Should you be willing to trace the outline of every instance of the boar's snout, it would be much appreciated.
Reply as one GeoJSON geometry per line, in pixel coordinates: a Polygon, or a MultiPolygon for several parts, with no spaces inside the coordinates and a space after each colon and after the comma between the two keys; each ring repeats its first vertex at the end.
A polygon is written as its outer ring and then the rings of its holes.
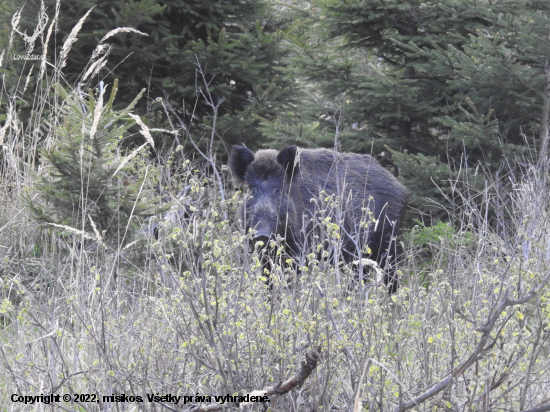
{"type": "Polygon", "coordinates": [[[256,232],[253,238],[254,242],[262,241],[265,243],[274,235],[273,231],[269,224],[269,221],[266,219],[260,219],[255,222],[256,223],[253,227],[256,232]]]}
{"type": "Polygon", "coordinates": [[[265,231],[257,231],[257,232],[253,239],[254,242],[258,242],[261,241],[265,243],[266,242],[269,240],[271,234],[269,232],[265,231]]]}

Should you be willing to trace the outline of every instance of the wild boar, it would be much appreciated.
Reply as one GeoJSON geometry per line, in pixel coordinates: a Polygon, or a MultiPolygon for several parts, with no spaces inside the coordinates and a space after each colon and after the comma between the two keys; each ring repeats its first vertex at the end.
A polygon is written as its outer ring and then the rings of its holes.
{"type": "MultiPolygon", "coordinates": [[[[296,146],[286,146],[278,152],[274,150],[261,150],[254,154],[244,146],[233,146],[228,163],[234,180],[237,184],[247,184],[251,195],[245,202],[241,215],[247,231],[251,228],[256,230],[254,241],[267,240],[278,235],[285,240],[287,253],[293,257],[300,257],[305,248],[311,246],[319,214],[319,202],[315,201],[322,192],[324,199],[333,194],[340,205],[329,213],[333,223],[337,224],[342,234],[342,254],[347,263],[361,256],[366,257],[367,253],[383,268],[387,264],[388,256],[393,260],[395,256],[395,237],[399,230],[408,195],[407,190],[394,176],[368,154],[340,153],[325,149],[301,149],[296,146]]],[[[392,268],[386,272],[385,281],[392,293],[398,287],[392,268]]]]}

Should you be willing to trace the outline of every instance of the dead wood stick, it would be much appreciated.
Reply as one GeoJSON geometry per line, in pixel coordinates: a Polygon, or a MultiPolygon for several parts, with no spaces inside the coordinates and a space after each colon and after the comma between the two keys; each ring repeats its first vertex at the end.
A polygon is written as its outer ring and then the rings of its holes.
{"type": "MultiPolygon", "coordinates": [[[[305,359],[302,363],[300,369],[294,376],[279,384],[263,390],[258,390],[247,394],[251,396],[263,396],[274,397],[283,395],[300,385],[306,380],[317,366],[320,358],[318,351],[311,351],[305,354],[305,359]]],[[[204,412],[219,411],[228,408],[229,405],[216,403],[214,404],[193,406],[191,409],[192,412],[204,412]]],[[[251,404],[251,402],[241,402],[239,405],[251,404]]]]}

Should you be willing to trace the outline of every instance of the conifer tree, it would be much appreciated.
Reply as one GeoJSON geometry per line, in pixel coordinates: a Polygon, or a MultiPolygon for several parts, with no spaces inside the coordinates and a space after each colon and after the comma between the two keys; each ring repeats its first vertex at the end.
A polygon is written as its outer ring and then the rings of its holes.
{"type": "MultiPolygon", "coordinates": [[[[415,180],[425,178],[426,170],[440,170],[437,179],[465,160],[470,167],[481,164],[491,170],[497,170],[505,155],[511,158],[525,149],[524,140],[535,141],[541,146],[544,113],[542,109],[549,98],[544,93],[548,82],[545,70],[550,60],[549,34],[550,20],[550,3],[543,1],[488,1],[416,0],[405,2],[397,0],[317,0],[316,4],[322,9],[322,24],[327,30],[327,44],[338,45],[337,40],[342,40],[340,50],[349,52],[350,58],[333,57],[323,53],[300,60],[306,81],[319,85],[326,99],[343,102],[341,130],[345,130],[356,149],[384,157],[390,153],[386,148],[399,152],[406,150],[407,155],[394,157],[394,163],[408,170],[407,177],[415,188],[415,180]],[[403,162],[407,156],[418,156],[408,159],[407,166],[403,162]]],[[[425,191],[418,191],[415,196],[430,195],[425,191]]]]}
{"type": "Polygon", "coordinates": [[[133,230],[138,227],[136,219],[154,213],[150,202],[154,197],[143,186],[145,168],[140,166],[141,161],[137,154],[142,147],[127,156],[120,152],[120,143],[128,129],[136,123],[130,113],[143,91],[124,110],[114,110],[113,105],[117,89],[116,81],[105,104],[104,97],[105,90],[100,88],[95,97],[92,92],[86,98],[75,92],[69,92],[60,86],[55,87],[64,99],[60,114],[61,123],[55,129],[55,138],[51,147],[41,150],[43,169],[37,177],[37,182],[34,188],[40,195],[38,200],[28,197],[27,201],[36,219],[44,223],[59,225],[91,233],[97,232],[102,239],[120,244],[130,239],[133,230]]]}
{"type": "MultiPolygon", "coordinates": [[[[118,27],[130,27],[147,34],[120,33],[108,39],[109,55],[106,65],[95,78],[87,80],[92,86],[101,80],[109,84],[116,78],[121,79],[118,103],[121,108],[131,100],[124,96],[134,96],[143,88],[147,88],[146,98],[138,104],[137,109],[150,114],[150,121],[159,127],[170,128],[158,98],[163,98],[176,112],[186,127],[190,126],[197,139],[208,133],[213,121],[211,106],[200,97],[205,88],[197,69],[197,63],[202,67],[214,103],[223,101],[217,114],[217,132],[226,146],[235,143],[246,143],[252,148],[259,147],[266,139],[258,127],[260,120],[275,121],[280,114],[296,104],[296,92],[293,79],[285,74],[281,32],[289,25],[281,25],[272,4],[264,0],[231,0],[222,2],[215,0],[153,0],[114,2],[107,0],[86,0],[75,2],[60,0],[60,20],[49,44],[48,61],[53,62],[66,38],[82,17],[91,9],[70,52],[63,74],[69,86],[74,86],[81,78],[97,45],[106,33],[118,27]]],[[[23,7],[20,29],[32,28],[42,0],[29,0],[23,5],[13,0],[9,0],[2,5],[4,12],[0,19],[5,27],[9,27],[13,13],[23,7]]],[[[20,76],[22,64],[33,64],[10,60],[8,71],[20,76]]],[[[56,0],[44,0],[49,16],[53,16],[56,0]]],[[[21,48],[25,45],[16,37],[15,46],[21,48]]],[[[34,86],[31,78],[29,90],[34,86]]]]}
{"type": "MultiPolygon", "coordinates": [[[[77,42],[70,52],[64,74],[69,85],[75,85],[82,76],[95,48],[106,33],[118,27],[130,27],[147,34],[119,33],[108,40],[110,47],[107,64],[91,84],[102,80],[108,83],[117,78],[121,79],[118,106],[123,107],[143,88],[147,88],[146,98],[138,109],[152,113],[162,109],[156,98],[164,98],[179,114],[186,126],[199,126],[198,137],[211,125],[211,107],[201,97],[200,89],[206,87],[197,71],[197,63],[201,67],[214,103],[222,101],[218,115],[218,132],[227,144],[243,142],[257,148],[263,138],[257,127],[260,119],[272,120],[293,101],[293,82],[281,69],[282,62],[281,37],[270,4],[263,0],[231,0],[222,2],[215,0],[152,0],[116,2],[105,0],[86,0],[75,2],[61,0],[60,19],[55,37],[50,45],[53,49],[63,43],[72,29],[87,12],[92,9],[78,34],[77,42]]],[[[28,0],[22,14],[31,18],[40,4],[40,0],[28,0]]],[[[51,15],[56,0],[44,0],[51,15]]]]}

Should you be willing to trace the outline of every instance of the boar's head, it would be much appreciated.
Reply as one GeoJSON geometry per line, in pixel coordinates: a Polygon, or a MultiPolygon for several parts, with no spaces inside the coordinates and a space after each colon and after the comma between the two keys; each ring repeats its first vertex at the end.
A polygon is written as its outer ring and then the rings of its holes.
{"type": "Polygon", "coordinates": [[[298,201],[293,194],[298,192],[292,188],[293,176],[299,171],[296,162],[297,146],[287,146],[277,153],[275,150],[261,150],[254,154],[244,146],[233,146],[229,161],[229,165],[236,183],[246,184],[249,190],[249,194],[241,211],[241,217],[245,225],[246,230],[253,229],[257,232],[254,237],[255,241],[265,241],[278,235],[285,239],[286,245],[291,251],[296,251],[298,236],[301,226],[297,205],[298,201]]]}

